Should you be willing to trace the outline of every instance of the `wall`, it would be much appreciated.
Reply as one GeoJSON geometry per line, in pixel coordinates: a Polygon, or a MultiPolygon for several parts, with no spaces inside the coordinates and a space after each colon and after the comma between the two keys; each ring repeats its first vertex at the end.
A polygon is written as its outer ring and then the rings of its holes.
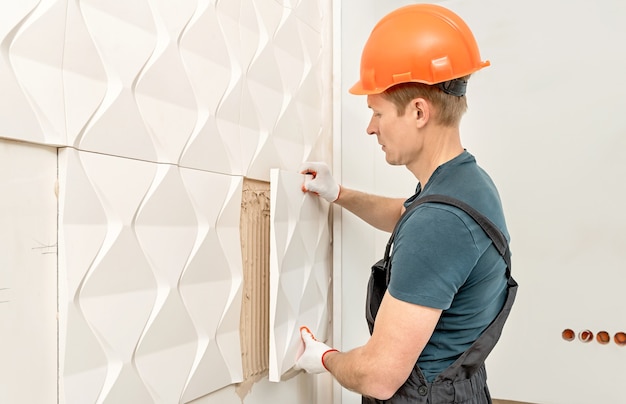
{"type": "MultiPolygon", "coordinates": [[[[295,173],[303,160],[331,161],[330,43],[331,13],[329,1],[211,0],[120,0],[108,1],[28,0],[1,6],[0,42],[0,138],[26,142],[23,162],[8,164],[29,183],[38,179],[31,170],[39,168],[50,178],[58,178],[58,246],[45,258],[57,265],[58,276],[41,283],[47,305],[36,314],[46,318],[40,336],[47,361],[41,372],[47,386],[35,400],[28,395],[39,380],[11,370],[21,365],[3,361],[2,374],[11,376],[0,389],[2,402],[85,403],[263,402],[329,400],[325,387],[330,379],[299,375],[278,384],[263,379],[243,382],[239,331],[242,295],[242,259],[240,232],[241,195],[243,178],[269,182],[272,167],[295,173]],[[50,148],[54,164],[36,158],[42,145],[50,148]]],[[[3,281],[1,298],[17,303],[2,304],[3,317],[28,320],[28,306],[16,304],[29,294],[23,281],[3,281]]],[[[31,194],[12,193],[3,214],[12,216],[7,237],[28,223],[14,212],[31,194]]],[[[40,262],[22,262],[11,270],[18,280],[43,266],[40,262]]],[[[11,345],[26,353],[32,342],[11,331],[11,345]]],[[[55,225],[57,211],[39,210],[42,220],[55,225]]],[[[21,252],[9,251],[9,264],[22,258],[21,252]]],[[[40,350],[33,350],[22,363],[29,363],[40,350]]],[[[280,316],[277,328],[294,319],[280,316]]],[[[14,179],[2,176],[3,188],[14,179]]],[[[326,308],[326,299],[314,303],[326,308]]]]}
{"type": "MultiPolygon", "coordinates": [[[[490,387],[495,397],[528,402],[562,404],[624,401],[619,382],[625,379],[626,348],[613,344],[566,342],[560,336],[564,329],[618,332],[626,328],[621,292],[626,279],[623,269],[626,218],[620,212],[624,193],[621,186],[626,163],[621,156],[625,140],[626,126],[622,116],[626,61],[619,48],[626,35],[624,2],[546,1],[503,2],[494,0],[468,1],[437,1],[459,13],[474,31],[483,57],[493,64],[475,75],[470,82],[468,95],[469,109],[461,128],[463,143],[498,184],[512,236],[513,272],[520,284],[519,297],[501,341],[488,361],[490,387]]],[[[364,134],[370,116],[363,97],[350,96],[346,90],[357,80],[360,52],[373,25],[388,11],[413,2],[396,0],[384,2],[347,0],[342,2],[342,64],[341,180],[345,185],[375,193],[410,196],[416,184],[404,167],[387,167],[374,138],[364,134]]],[[[342,212],[342,349],[348,349],[365,343],[368,331],[362,317],[369,266],[381,255],[387,236],[369,229],[350,214],[342,212]]],[[[343,390],[343,404],[360,402],[355,394],[343,390]]]]}
{"type": "Polygon", "coordinates": [[[55,148],[34,145],[0,139],[0,226],[0,359],[0,403],[15,403],[18,396],[25,403],[56,403],[57,391],[57,326],[56,322],[57,284],[57,235],[56,228],[57,203],[55,192],[57,153],[55,148]]]}

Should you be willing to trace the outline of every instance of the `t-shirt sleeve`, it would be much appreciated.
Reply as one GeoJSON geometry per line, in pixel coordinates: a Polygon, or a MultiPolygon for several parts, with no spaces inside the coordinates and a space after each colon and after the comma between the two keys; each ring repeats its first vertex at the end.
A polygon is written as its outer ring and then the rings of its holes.
{"type": "Polygon", "coordinates": [[[456,293],[466,280],[479,257],[479,251],[471,231],[457,213],[444,207],[424,205],[416,209],[401,226],[394,241],[390,282],[388,288],[389,293],[397,299],[424,306],[445,310],[449,308],[456,293]]]}

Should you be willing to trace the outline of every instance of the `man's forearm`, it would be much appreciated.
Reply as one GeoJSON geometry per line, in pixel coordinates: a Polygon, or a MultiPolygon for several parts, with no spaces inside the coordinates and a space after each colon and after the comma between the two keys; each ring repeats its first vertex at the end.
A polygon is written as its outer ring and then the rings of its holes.
{"type": "Polygon", "coordinates": [[[350,211],[369,224],[376,228],[384,231],[391,232],[402,213],[404,209],[404,199],[400,198],[392,198],[369,194],[363,192],[350,189],[342,186],[339,196],[335,203],[350,211]]]}
{"type": "Polygon", "coordinates": [[[324,365],[341,385],[345,388],[358,393],[362,395],[384,400],[389,398],[396,392],[397,386],[390,387],[390,383],[385,377],[384,369],[377,367],[375,361],[367,356],[362,346],[347,352],[330,352],[325,355],[324,360],[324,365]]]}

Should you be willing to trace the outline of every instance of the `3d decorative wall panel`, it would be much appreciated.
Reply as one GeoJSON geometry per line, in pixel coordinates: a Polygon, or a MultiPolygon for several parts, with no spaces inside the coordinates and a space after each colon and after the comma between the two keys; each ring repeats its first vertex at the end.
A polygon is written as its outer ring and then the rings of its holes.
{"type": "Polygon", "coordinates": [[[61,300],[64,337],[64,389],[67,403],[105,402],[127,402],[131,396],[137,402],[186,402],[234,382],[240,381],[242,376],[239,342],[239,317],[241,306],[241,255],[239,230],[242,178],[99,154],[63,149],[60,156],[60,246],[60,261],[66,272],[66,292],[61,300]]]}
{"type": "Polygon", "coordinates": [[[62,403],[129,402],[186,402],[242,379],[240,332],[242,285],[242,263],[240,239],[240,207],[243,178],[269,182],[271,167],[295,172],[303,160],[331,161],[330,0],[106,0],[25,0],[0,4],[0,137],[59,147],[60,190],[59,207],[59,358],[62,403]]]}
{"type": "Polygon", "coordinates": [[[303,193],[301,189],[303,175],[293,172],[271,170],[271,234],[270,267],[270,381],[277,381],[290,376],[300,342],[300,326],[307,326],[319,340],[327,340],[330,315],[329,302],[331,286],[331,244],[329,220],[329,204],[320,198],[307,193],[303,193]]]}
{"type": "Polygon", "coordinates": [[[3,51],[0,57],[0,108],[0,136],[149,161],[171,164],[269,181],[269,168],[296,169],[304,159],[330,160],[330,91],[329,51],[324,48],[329,20],[322,0],[279,2],[272,0],[180,0],[110,0],[105,2],[94,0],[43,0],[2,6],[3,19],[0,23],[3,51]]]}
{"type": "MultiPolygon", "coordinates": [[[[60,70],[62,54],[62,33],[60,42],[52,43],[66,24],[62,21],[50,22],[46,29],[34,23],[45,11],[42,6],[40,13],[33,13],[40,0],[27,0],[18,2],[4,3],[0,6],[2,17],[0,21],[0,46],[2,50],[0,58],[0,127],[0,137],[10,138],[45,144],[61,143],[64,132],[55,132],[45,115],[41,111],[40,104],[50,102],[49,97],[56,97],[57,105],[63,106],[60,89],[60,70]],[[43,80],[42,87],[49,90],[47,95],[41,93],[37,94],[40,98],[28,91],[34,87],[28,77],[37,76],[32,73],[39,73],[49,81],[43,80]],[[39,34],[47,33],[39,36],[39,43],[35,44],[25,38],[25,31],[30,29],[39,30],[39,34]]],[[[65,116],[64,111],[57,110],[57,122],[65,116]]]]}

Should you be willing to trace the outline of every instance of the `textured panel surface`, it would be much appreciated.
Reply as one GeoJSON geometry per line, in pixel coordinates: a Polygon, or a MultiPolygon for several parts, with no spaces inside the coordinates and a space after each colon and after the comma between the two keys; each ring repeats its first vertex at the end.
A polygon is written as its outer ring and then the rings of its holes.
{"type": "Polygon", "coordinates": [[[331,256],[329,216],[329,204],[320,198],[301,191],[303,176],[299,173],[276,170],[271,171],[270,292],[270,381],[277,381],[290,376],[300,339],[299,327],[306,326],[321,340],[327,339],[330,312],[329,305],[331,282],[331,256]]]}
{"type": "Polygon", "coordinates": [[[60,396],[67,403],[186,402],[242,379],[240,328],[243,275],[240,239],[240,203],[243,176],[269,182],[270,166],[293,171],[306,159],[330,161],[330,65],[328,0],[179,0],[24,0],[3,2],[0,11],[0,137],[60,147],[59,304],[61,326],[59,330],[60,396]]]}
{"type": "Polygon", "coordinates": [[[239,320],[242,276],[239,231],[239,208],[241,201],[241,178],[128,159],[66,149],[62,149],[60,174],[61,276],[66,291],[60,298],[64,339],[63,374],[66,403],[105,402],[162,402],[171,403],[190,400],[237,381],[242,377],[239,342],[239,320]]]}
{"type": "Polygon", "coordinates": [[[64,117],[61,72],[61,64],[65,18],[63,7],[64,2],[41,2],[37,0],[26,0],[17,2],[3,2],[0,9],[0,89],[0,136],[39,143],[55,144],[64,143],[64,117]]]}
{"type": "Polygon", "coordinates": [[[322,13],[322,1],[232,0],[228,1],[100,0],[49,0],[45,1],[21,1],[16,5],[0,5],[3,17],[0,21],[0,85],[0,115],[0,137],[20,139],[38,143],[69,146],[82,150],[241,176],[268,181],[271,166],[294,171],[304,159],[330,160],[330,97],[324,98],[330,88],[329,52],[325,50],[327,16],[322,13]]]}

